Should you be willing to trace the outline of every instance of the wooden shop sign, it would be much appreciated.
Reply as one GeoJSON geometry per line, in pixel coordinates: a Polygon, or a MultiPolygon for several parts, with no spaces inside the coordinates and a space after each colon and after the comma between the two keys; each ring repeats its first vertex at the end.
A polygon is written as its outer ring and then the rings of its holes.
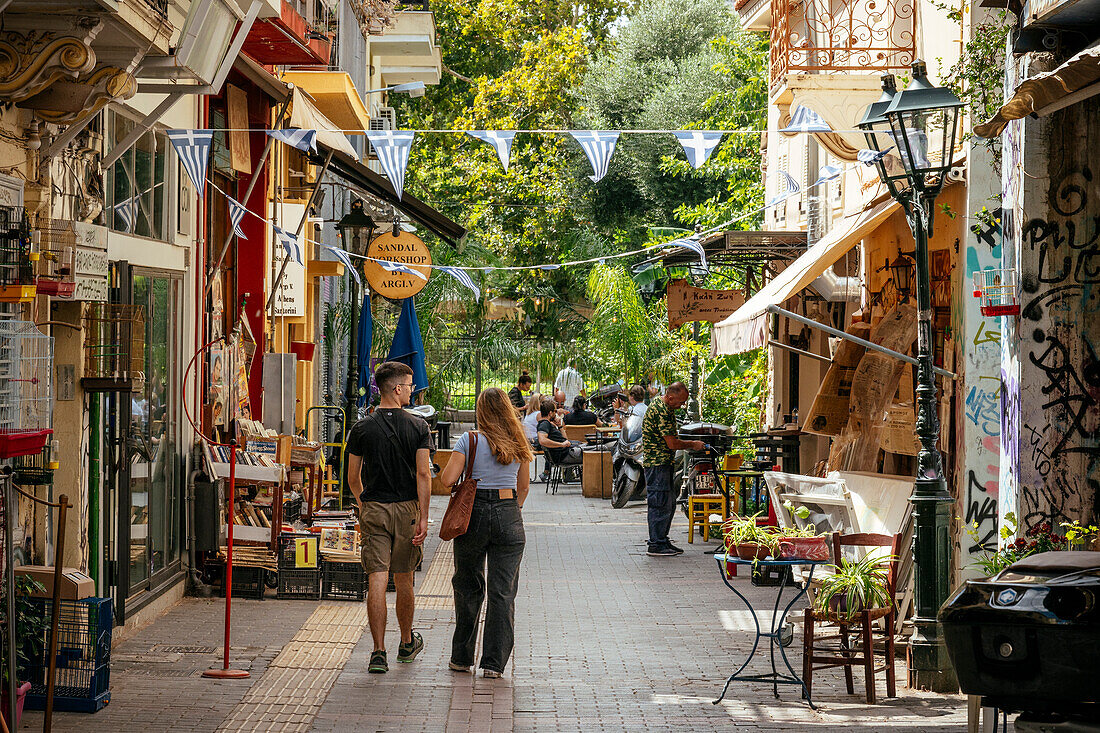
{"type": "Polygon", "coordinates": [[[428,246],[419,238],[413,234],[401,231],[396,236],[389,232],[379,235],[372,240],[367,251],[367,257],[399,263],[423,274],[424,278],[400,272],[388,272],[380,263],[373,260],[365,260],[364,273],[369,284],[373,291],[387,298],[398,300],[414,296],[422,290],[431,274],[432,259],[428,246]]]}
{"type": "Polygon", "coordinates": [[[675,329],[686,323],[696,321],[718,322],[729,316],[744,303],[745,298],[742,292],[734,290],[711,290],[698,288],[688,285],[684,279],[672,280],[667,289],[667,306],[670,328],[675,329]]]}

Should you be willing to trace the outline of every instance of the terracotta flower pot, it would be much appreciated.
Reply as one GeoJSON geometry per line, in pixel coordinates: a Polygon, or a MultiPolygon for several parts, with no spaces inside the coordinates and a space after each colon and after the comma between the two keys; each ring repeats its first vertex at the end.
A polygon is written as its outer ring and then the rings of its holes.
{"type": "Polygon", "coordinates": [[[738,544],[734,546],[737,554],[740,559],[747,561],[766,559],[771,553],[770,548],[766,545],[762,545],[754,543],[746,543],[742,544],[738,544]]]}
{"type": "Polygon", "coordinates": [[[830,549],[825,537],[815,537],[811,538],[801,537],[781,537],[779,541],[780,559],[801,559],[817,561],[828,561],[830,557],[830,549]]]}

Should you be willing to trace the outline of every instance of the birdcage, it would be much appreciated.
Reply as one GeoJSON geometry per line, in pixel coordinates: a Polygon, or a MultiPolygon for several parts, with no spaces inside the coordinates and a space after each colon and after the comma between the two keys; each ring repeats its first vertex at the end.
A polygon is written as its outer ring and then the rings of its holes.
{"type": "Polygon", "coordinates": [[[18,320],[0,321],[0,459],[41,453],[52,432],[52,404],[53,338],[42,334],[33,322],[18,320]]]}
{"type": "Polygon", "coordinates": [[[38,294],[47,295],[64,298],[71,298],[76,290],[75,267],[77,236],[71,221],[39,218],[34,232],[40,239],[40,256],[44,263],[40,268],[36,282],[38,294]]]}
{"type": "Polygon", "coordinates": [[[145,377],[145,316],[143,306],[100,303],[85,303],[83,316],[85,365],[82,387],[90,391],[139,391],[143,388],[145,377]]]}
{"type": "Polygon", "coordinates": [[[33,268],[38,256],[32,245],[32,240],[22,207],[0,206],[0,302],[27,302],[33,299],[36,291],[33,268]]]}
{"type": "Polygon", "coordinates": [[[980,300],[980,310],[984,316],[1000,316],[1017,315],[1021,312],[1018,298],[1016,270],[1012,269],[990,269],[976,271],[973,276],[974,282],[974,296],[980,300]]]}

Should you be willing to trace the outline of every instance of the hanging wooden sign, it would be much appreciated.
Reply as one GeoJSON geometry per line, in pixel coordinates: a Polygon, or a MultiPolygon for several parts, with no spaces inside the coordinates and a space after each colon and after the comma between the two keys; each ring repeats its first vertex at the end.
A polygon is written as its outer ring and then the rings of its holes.
{"type": "Polygon", "coordinates": [[[364,273],[369,284],[373,291],[387,298],[398,300],[414,296],[422,290],[431,274],[432,257],[428,246],[419,238],[413,234],[402,231],[395,236],[389,231],[372,239],[367,251],[368,257],[395,262],[406,266],[410,269],[423,274],[424,278],[408,273],[386,271],[382,264],[373,260],[366,260],[364,264],[364,273]]]}
{"type": "Polygon", "coordinates": [[[675,329],[686,323],[696,321],[718,322],[729,316],[744,303],[745,298],[742,292],[734,290],[711,290],[692,287],[685,280],[679,279],[670,282],[667,289],[667,306],[670,328],[675,329]]]}
{"type": "Polygon", "coordinates": [[[249,125],[247,95],[245,91],[231,84],[226,84],[227,112],[227,123],[230,130],[228,134],[231,165],[235,171],[249,175],[252,171],[248,129],[249,125]]]}

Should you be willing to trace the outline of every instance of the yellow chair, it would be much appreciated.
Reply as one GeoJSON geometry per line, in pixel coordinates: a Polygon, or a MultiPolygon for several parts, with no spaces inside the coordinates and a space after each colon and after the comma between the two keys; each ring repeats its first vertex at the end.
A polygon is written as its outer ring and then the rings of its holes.
{"type": "Polygon", "coordinates": [[[688,497],[689,528],[688,533],[688,542],[693,543],[695,524],[701,525],[701,533],[704,541],[709,541],[711,523],[709,519],[710,514],[718,514],[723,517],[723,522],[728,516],[728,504],[725,497],[721,494],[696,494],[688,497]]]}

